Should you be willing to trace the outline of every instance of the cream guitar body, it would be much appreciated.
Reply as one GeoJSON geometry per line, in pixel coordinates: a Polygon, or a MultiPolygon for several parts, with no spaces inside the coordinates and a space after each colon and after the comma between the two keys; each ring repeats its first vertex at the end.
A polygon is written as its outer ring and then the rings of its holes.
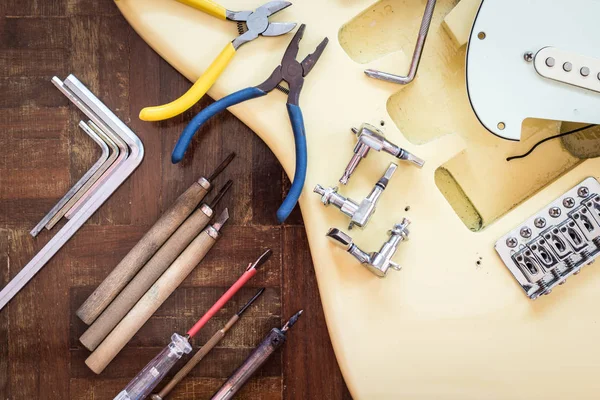
{"type": "MultiPolygon", "coordinates": [[[[369,79],[362,73],[366,67],[402,74],[407,70],[425,1],[300,0],[274,18],[307,24],[299,59],[328,35],[330,43],[305,83],[300,102],[305,119],[309,157],[307,179],[300,202],[330,334],[339,364],[354,399],[466,400],[499,399],[596,399],[600,390],[600,326],[597,309],[600,299],[600,271],[589,267],[548,296],[530,301],[494,249],[497,240],[557,197],[589,176],[599,177],[600,160],[578,160],[558,142],[550,143],[526,160],[506,164],[506,156],[520,153],[540,138],[558,132],[559,123],[533,122],[524,125],[521,143],[499,139],[482,127],[470,107],[465,81],[465,46],[460,47],[441,25],[457,2],[439,0],[416,81],[405,87],[369,79]],[[325,208],[311,189],[316,185],[335,186],[352,154],[356,139],[350,130],[365,121],[383,128],[389,140],[426,160],[422,170],[401,162],[366,229],[349,231],[357,245],[365,251],[377,251],[388,236],[386,232],[404,217],[412,219],[410,240],[401,244],[393,260],[403,267],[379,279],[324,235],[332,226],[347,231],[349,219],[332,207],[325,208]]],[[[156,51],[190,80],[195,81],[219,50],[236,35],[235,27],[170,0],[121,0],[116,3],[133,27],[156,51]]],[[[294,172],[294,143],[282,92],[233,106],[230,110],[266,142],[291,177],[294,172]]],[[[278,63],[292,35],[258,40],[243,48],[209,92],[214,99],[263,81],[278,63]]],[[[353,199],[363,199],[393,160],[389,155],[371,152],[340,192],[353,199]]],[[[260,5],[244,0],[227,0],[220,3],[230,9],[247,9],[260,5]]]]}

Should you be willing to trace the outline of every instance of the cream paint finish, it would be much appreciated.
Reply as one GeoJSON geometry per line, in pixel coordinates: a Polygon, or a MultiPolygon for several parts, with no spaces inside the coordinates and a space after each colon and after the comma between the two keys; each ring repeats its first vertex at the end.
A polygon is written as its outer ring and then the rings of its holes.
{"type": "MultiPolygon", "coordinates": [[[[489,141],[489,136],[459,133],[458,128],[474,117],[463,107],[424,107],[417,101],[409,104],[409,91],[441,93],[445,105],[455,97],[462,104],[461,92],[448,81],[428,78],[428,61],[443,39],[440,18],[431,28],[440,32],[429,39],[422,71],[411,86],[404,88],[365,78],[362,72],[367,66],[401,73],[409,64],[401,51],[366,65],[355,62],[337,41],[340,28],[373,4],[371,0],[301,0],[274,18],[280,21],[296,21],[308,24],[299,56],[313,50],[324,35],[332,40],[307,80],[300,100],[305,119],[310,159],[305,190],[300,201],[331,338],[341,369],[355,399],[479,399],[595,399],[600,389],[600,358],[598,313],[600,274],[592,266],[550,295],[533,302],[528,300],[493,250],[496,239],[557,196],[590,175],[598,176],[600,161],[588,159],[567,172],[480,232],[469,231],[434,182],[437,168],[475,149],[519,152],[520,146],[505,148],[505,142],[489,141]],[[401,164],[366,231],[352,230],[356,243],[365,250],[378,250],[392,224],[407,215],[412,220],[411,240],[401,246],[394,260],[404,267],[401,272],[390,271],[386,279],[378,279],[323,236],[329,227],[347,228],[348,220],[335,210],[324,208],[312,190],[316,184],[335,185],[350,157],[355,142],[348,129],[364,121],[385,123],[388,138],[428,161],[422,170],[401,164]],[[421,121],[425,133],[441,119],[448,129],[419,142],[413,130],[413,144],[398,130],[388,112],[388,103],[404,92],[409,122],[421,121]]],[[[235,24],[214,19],[171,0],[122,0],[117,3],[132,26],[156,50],[190,80],[195,80],[228,41],[236,35],[235,24]]],[[[262,138],[280,160],[289,176],[294,172],[294,144],[285,106],[285,95],[275,92],[234,107],[230,110],[262,138]]],[[[276,38],[262,38],[245,45],[209,93],[214,99],[263,81],[278,63],[292,35],[276,38]]],[[[485,157],[475,163],[458,165],[472,175],[463,184],[480,193],[500,179],[508,190],[497,192],[493,196],[514,200],[501,163],[486,167],[485,157]]],[[[362,162],[343,194],[362,199],[391,160],[388,156],[372,155],[362,162]]],[[[222,4],[231,9],[250,9],[249,0],[223,0],[222,4]]],[[[423,1],[403,2],[416,15],[423,11],[423,1]]],[[[528,165],[530,171],[536,171],[536,163],[528,165]]],[[[457,74],[450,81],[465,79],[457,74]]],[[[518,183],[519,175],[509,178],[518,183]]],[[[543,150],[554,154],[550,146],[543,150]]]]}

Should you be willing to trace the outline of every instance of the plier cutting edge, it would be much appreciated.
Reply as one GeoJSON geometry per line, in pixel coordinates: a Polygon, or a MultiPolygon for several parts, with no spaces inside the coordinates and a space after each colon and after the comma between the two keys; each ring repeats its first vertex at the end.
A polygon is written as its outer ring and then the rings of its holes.
{"type": "Polygon", "coordinates": [[[296,158],[294,178],[289,192],[277,212],[278,222],[283,222],[289,215],[297,203],[305,182],[307,166],[307,150],[305,128],[302,114],[299,104],[299,97],[304,82],[304,78],[312,69],[320,57],[328,42],[327,37],[318,45],[313,53],[308,55],[302,62],[295,60],[299,50],[299,43],[303,36],[306,26],[302,24],[288,46],[283,57],[281,64],[276,68],[268,79],[256,87],[250,87],[231,94],[208,106],[198,113],[183,130],[176,144],[172,154],[172,162],[177,163],[181,161],[193,137],[197,131],[208,119],[229,107],[251,99],[262,97],[277,87],[280,82],[285,81],[289,87],[288,100],[286,104],[294,135],[296,158]]]}
{"type": "Polygon", "coordinates": [[[287,33],[296,27],[296,23],[269,22],[269,17],[293,4],[287,1],[271,1],[252,11],[231,11],[209,0],[176,0],[182,3],[197,9],[218,18],[245,24],[248,30],[226,45],[222,51],[202,75],[187,92],[177,99],[167,104],[158,106],[144,108],[140,111],[139,118],[145,121],[158,121],[171,118],[184,112],[198,102],[211,87],[227,66],[232,59],[239,47],[261,36],[279,36],[287,33]]]}

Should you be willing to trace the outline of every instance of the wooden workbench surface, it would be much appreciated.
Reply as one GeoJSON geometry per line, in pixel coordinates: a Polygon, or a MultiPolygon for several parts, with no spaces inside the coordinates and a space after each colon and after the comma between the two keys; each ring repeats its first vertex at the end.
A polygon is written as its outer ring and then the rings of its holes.
{"type": "Polygon", "coordinates": [[[254,399],[345,399],[350,397],[338,369],[326,328],[300,213],[296,210],[284,225],[278,225],[274,214],[290,184],[275,157],[253,133],[231,115],[225,112],[205,126],[181,165],[172,166],[169,155],[179,133],[192,114],[211,102],[207,97],[189,113],[164,123],[144,123],[136,117],[142,106],[164,103],[182,94],[190,84],[158,56],[131,29],[111,1],[60,0],[29,2],[6,0],[0,3],[0,284],[4,286],[55,233],[44,231],[34,240],[28,232],[96,160],[100,150],[76,125],[83,116],[49,81],[54,74],[63,79],[72,72],[141,137],[147,153],[142,165],[7,307],[0,312],[0,399],[111,399],[168,342],[172,331],[182,332],[205,311],[265,247],[273,248],[274,256],[254,280],[201,331],[194,345],[203,344],[260,285],[268,290],[222,342],[173,393],[172,399],[204,399],[214,392],[272,326],[276,326],[301,307],[306,311],[291,332],[288,343],[249,383],[237,398],[254,399]],[[215,248],[100,376],[96,376],[83,363],[89,353],[77,340],[86,326],[74,316],[77,308],[176,197],[198,177],[211,171],[232,150],[239,155],[216,183],[217,188],[230,178],[235,186],[220,205],[229,207],[232,218],[223,230],[224,236],[215,248]]]}

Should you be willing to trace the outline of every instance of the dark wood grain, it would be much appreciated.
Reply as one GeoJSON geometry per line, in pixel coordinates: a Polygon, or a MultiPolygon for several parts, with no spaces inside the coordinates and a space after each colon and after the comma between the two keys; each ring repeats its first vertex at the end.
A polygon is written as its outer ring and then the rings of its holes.
{"type": "Polygon", "coordinates": [[[168,341],[171,333],[185,331],[267,246],[275,252],[260,272],[198,335],[193,345],[198,348],[262,285],[268,290],[199,366],[172,392],[171,399],[208,399],[270,330],[301,308],[306,311],[289,335],[288,342],[267,363],[239,394],[239,399],[350,399],[335,359],[328,335],[300,212],[294,211],[284,226],[277,224],[275,213],[290,185],[274,155],[251,131],[229,113],[223,113],[201,129],[182,164],[171,165],[170,154],[177,137],[189,118],[212,101],[207,97],[185,114],[161,123],[141,122],[137,116],[141,107],[169,102],[189,88],[190,83],[150,49],[122,18],[112,1],[70,0],[25,1],[7,0],[0,2],[0,224],[0,286],[5,286],[64,223],[34,239],[27,233],[97,159],[100,149],[76,127],[83,115],[49,82],[53,74],[63,78],[72,72],[141,137],[147,151],[142,165],[0,314],[0,399],[111,399],[168,341]],[[102,374],[97,376],[83,364],[89,353],[77,340],[86,327],[75,315],[75,311],[175,199],[201,175],[207,174],[233,150],[239,156],[215,183],[216,188],[231,178],[235,184],[218,208],[229,207],[231,217],[214,249],[160,308],[102,374]]]}

